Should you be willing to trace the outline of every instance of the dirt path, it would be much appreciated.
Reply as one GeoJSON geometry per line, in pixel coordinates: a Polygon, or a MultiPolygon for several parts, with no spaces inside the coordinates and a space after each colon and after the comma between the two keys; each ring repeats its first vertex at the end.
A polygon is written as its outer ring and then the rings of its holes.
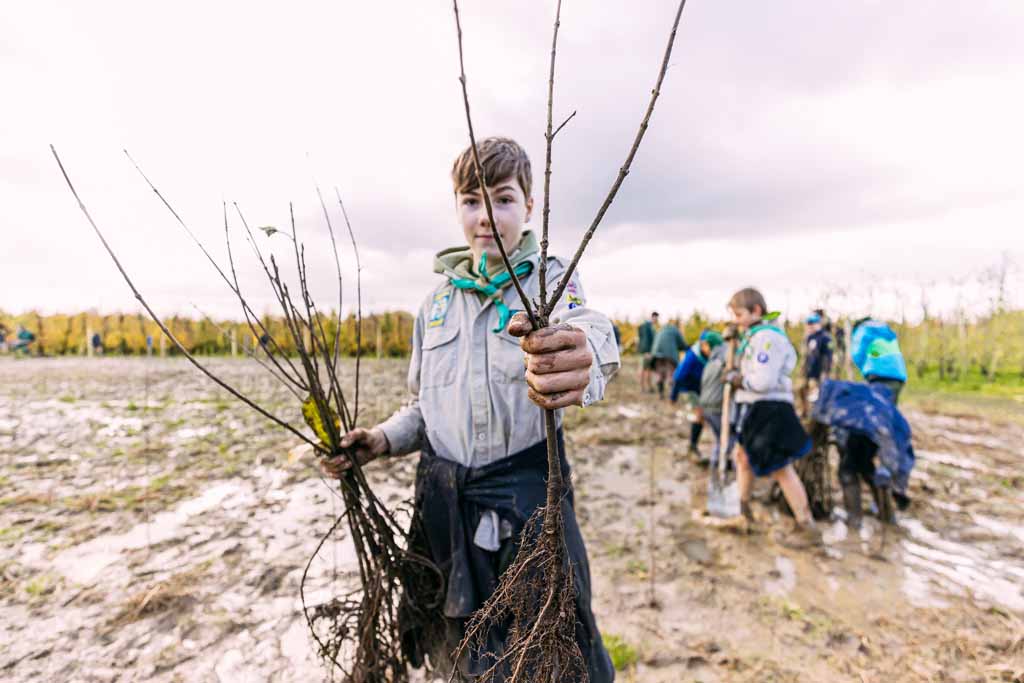
{"type": "MultiPolygon", "coordinates": [[[[303,567],[340,505],[306,460],[290,461],[288,441],[179,361],[57,359],[0,362],[0,677],[12,681],[311,681],[325,678],[309,642],[297,592],[303,567]]],[[[1021,427],[988,425],[980,420],[910,412],[920,460],[911,485],[915,501],[877,559],[870,556],[881,540],[871,521],[864,542],[843,541],[841,522],[829,531],[830,547],[819,553],[792,552],[774,544],[770,531],[785,524],[769,505],[758,509],[768,531],[753,538],[708,524],[702,515],[707,472],[682,457],[686,425],[677,410],[639,393],[632,366],[613,384],[609,402],[570,414],[570,443],[582,526],[590,551],[599,623],[626,665],[620,681],[1014,681],[1024,673],[1024,489],[1016,447],[1024,436],[1021,427]]],[[[367,423],[387,414],[404,398],[404,362],[370,362],[364,390],[367,423]]],[[[351,579],[351,559],[342,538],[313,563],[307,598],[314,603],[351,579]]],[[[232,380],[284,414],[294,410],[293,398],[248,362],[214,361],[232,380]]],[[[410,493],[414,457],[373,468],[372,481],[396,504],[410,493]]]]}

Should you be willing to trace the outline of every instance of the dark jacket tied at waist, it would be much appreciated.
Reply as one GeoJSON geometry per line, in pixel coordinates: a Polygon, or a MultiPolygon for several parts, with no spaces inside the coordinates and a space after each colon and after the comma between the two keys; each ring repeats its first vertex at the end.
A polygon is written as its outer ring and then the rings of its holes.
{"type": "MultiPolygon", "coordinates": [[[[432,661],[443,666],[462,638],[467,620],[494,592],[501,574],[513,560],[527,522],[546,501],[547,459],[546,442],[541,442],[520,452],[482,467],[470,468],[435,454],[429,444],[424,448],[418,465],[415,490],[416,522],[412,531],[412,547],[429,555],[447,579],[443,613],[447,626],[443,635],[429,628],[420,633],[421,642],[414,649],[420,653],[414,660],[421,660],[424,653],[430,654],[432,661]],[[495,510],[503,523],[510,525],[512,533],[496,553],[486,550],[474,544],[474,534],[486,510],[495,510]]],[[[597,629],[591,609],[591,581],[586,551],[574,512],[572,488],[571,484],[562,502],[565,540],[575,579],[578,644],[590,671],[590,683],[608,683],[614,680],[614,671],[597,629]]],[[[486,650],[492,655],[501,655],[507,634],[505,629],[491,629],[486,650]]],[[[464,675],[478,675],[487,669],[487,662],[473,657],[458,666],[464,675]]],[[[566,482],[570,481],[570,468],[565,457],[563,435],[559,430],[558,441],[562,474],[566,482]]]]}

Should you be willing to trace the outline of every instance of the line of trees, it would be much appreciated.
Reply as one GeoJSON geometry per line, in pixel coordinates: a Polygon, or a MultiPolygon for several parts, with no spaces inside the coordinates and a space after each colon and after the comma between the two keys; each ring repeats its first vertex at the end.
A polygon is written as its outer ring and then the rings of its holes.
{"type": "MultiPolygon", "coordinates": [[[[121,313],[102,315],[95,312],[44,315],[34,312],[11,316],[0,312],[0,325],[10,339],[21,325],[37,337],[31,347],[33,355],[88,355],[96,335],[105,354],[130,355],[144,355],[151,352],[147,339],[151,341],[153,354],[174,355],[178,352],[171,343],[162,340],[160,329],[145,315],[121,313]]],[[[178,340],[195,355],[239,355],[257,348],[259,339],[245,322],[172,316],[165,319],[165,323],[178,340]]],[[[360,344],[365,355],[400,356],[408,355],[414,319],[406,312],[389,312],[364,316],[360,344]]],[[[281,316],[263,315],[260,322],[281,348],[288,352],[294,351],[294,344],[281,316]]],[[[340,353],[354,357],[357,347],[357,328],[355,315],[341,321],[339,340],[340,353]]],[[[329,338],[333,340],[338,327],[335,317],[322,314],[321,320],[329,338]]]]}
{"type": "MultiPolygon", "coordinates": [[[[970,319],[965,312],[943,317],[924,316],[920,322],[890,321],[900,338],[912,377],[954,382],[972,378],[990,382],[1000,378],[1024,380],[1024,310],[995,309],[984,315],[970,319]]],[[[154,354],[176,355],[172,343],[162,343],[159,329],[145,315],[84,313],[43,315],[33,312],[13,316],[0,312],[0,325],[11,338],[20,324],[36,336],[31,353],[50,356],[88,354],[91,337],[98,334],[105,354],[142,355],[148,353],[147,337],[152,340],[154,354]]],[[[240,355],[255,348],[259,342],[246,323],[175,316],[166,319],[171,330],[190,351],[202,355],[240,355]]],[[[369,356],[400,357],[409,355],[414,318],[405,312],[390,312],[364,316],[361,343],[363,353],[369,356]]],[[[694,342],[704,328],[721,328],[723,324],[697,312],[686,318],[677,317],[666,322],[679,326],[687,341],[694,342]]],[[[356,355],[356,319],[353,315],[341,320],[340,353],[350,356],[356,355]]],[[[286,352],[293,347],[281,318],[267,315],[260,320],[286,352]]],[[[638,322],[617,321],[624,353],[636,353],[638,322]]],[[[787,323],[786,330],[798,350],[804,333],[804,325],[787,323]]],[[[336,326],[334,316],[324,315],[322,319],[330,339],[334,337],[336,326]]]]}

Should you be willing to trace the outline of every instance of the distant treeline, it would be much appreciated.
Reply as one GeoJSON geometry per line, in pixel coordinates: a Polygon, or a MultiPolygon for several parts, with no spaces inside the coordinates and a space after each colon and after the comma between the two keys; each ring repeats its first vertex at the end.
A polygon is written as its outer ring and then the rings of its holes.
{"type": "MultiPolygon", "coordinates": [[[[42,315],[32,312],[16,316],[0,313],[0,324],[11,341],[20,325],[37,337],[30,347],[32,355],[85,355],[93,352],[93,339],[97,334],[102,354],[144,355],[150,352],[147,339],[151,341],[153,354],[176,355],[180,353],[152,320],[141,314],[103,314],[91,313],[42,315]]],[[[257,348],[261,336],[268,333],[287,354],[295,351],[282,317],[264,315],[255,327],[256,335],[246,322],[172,316],[164,318],[164,322],[181,344],[192,353],[199,355],[240,355],[257,348]]],[[[342,320],[339,338],[340,353],[352,356],[356,354],[358,339],[364,355],[401,356],[409,354],[414,318],[403,311],[364,316],[359,337],[355,315],[342,320]]],[[[333,342],[338,326],[334,316],[323,315],[321,321],[328,337],[333,342]]]]}
{"type": "MultiPolygon", "coordinates": [[[[1024,381],[1024,310],[1002,310],[974,318],[929,318],[919,322],[889,321],[899,336],[912,376],[957,382],[971,376],[988,382],[1000,378],[1024,381]]],[[[87,355],[92,335],[98,335],[104,354],[141,355],[148,353],[147,336],[152,340],[154,354],[174,355],[178,353],[153,322],[143,315],[86,313],[43,315],[32,312],[20,315],[0,314],[0,325],[10,340],[21,325],[36,336],[30,351],[33,355],[87,355]]],[[[174,316],[165,320],[174,335],[192,352],[201,355],[240,355],[258,347],[258,338],[246,323],[174,316]]],[[[404,357],[410,353],[413,317],[405,312],[390,312],[364,316],[360,344],[365,355],[404,357]]],[[[705,328],[722,329],[724,322],[712,320],[698,312],[685,319],[676,318],[666,322],[677,325],[691,344],[705,328]]],[[[354,356],[357,348],[357,327],[354,315],[342,320],[339,341],[341,354],[354,356]]],[[[281,317],[262,316],[260,322],[286,352],[294,350],[281,317]]],[[[617,321],[624,353],[636,353],[638,321],[617,321]]],[[[803,324],[786,324],[786,331],[799,350],[804,332],[803,324]]],[[[326,314],[321,318],[329,338],[333,340],[336,328],[335,317],[326,314]]],[[[837,321],[833,327],[841,333],[846,321],[837,321]]]]}

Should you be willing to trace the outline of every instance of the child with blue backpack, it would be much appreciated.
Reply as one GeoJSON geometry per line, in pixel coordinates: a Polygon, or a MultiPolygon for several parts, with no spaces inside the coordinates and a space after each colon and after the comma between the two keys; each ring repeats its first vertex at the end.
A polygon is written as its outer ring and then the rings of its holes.
{"type": "MultiPolygon", "coordinates": [[[[885,499],[884,488],[880,487],[876,459],[880,450],[879,443],[905,433],[906,437],[893,450],[896,464],[888,467],[897,476],[902,469],[908,476],[913,460],[909,426],[896,408],[900,394],[908,378],[905,361],[899,346],[897,335],[886,323],[865,317],[854,324],[850,341],[851,358],[872,391],[860,391],[855,400],[844,401],[850,406],[841,417],[860,423],[859,429],[841,429],[839,476],[849,528],[860,528],[863,513],[861,499],[862,481],[869,486],[883,522],[894,522],[894,512],[885,499]],[[891,401],[891,406],[885,406],[886,400],[891,401]]],[[[905,477],[896,476],[892,488],[894,501],[902,510],[910,504],[905,492],[905,477]]],[[[829,403],[839,404],[843,396],[839,391],[852,395],[856,387],[836,387],[828,394],[829,403]]],[[[822,406],[822,411],[829,411],[832,423],[838,423],[838,410],[832,406],[822,406]]]]}

